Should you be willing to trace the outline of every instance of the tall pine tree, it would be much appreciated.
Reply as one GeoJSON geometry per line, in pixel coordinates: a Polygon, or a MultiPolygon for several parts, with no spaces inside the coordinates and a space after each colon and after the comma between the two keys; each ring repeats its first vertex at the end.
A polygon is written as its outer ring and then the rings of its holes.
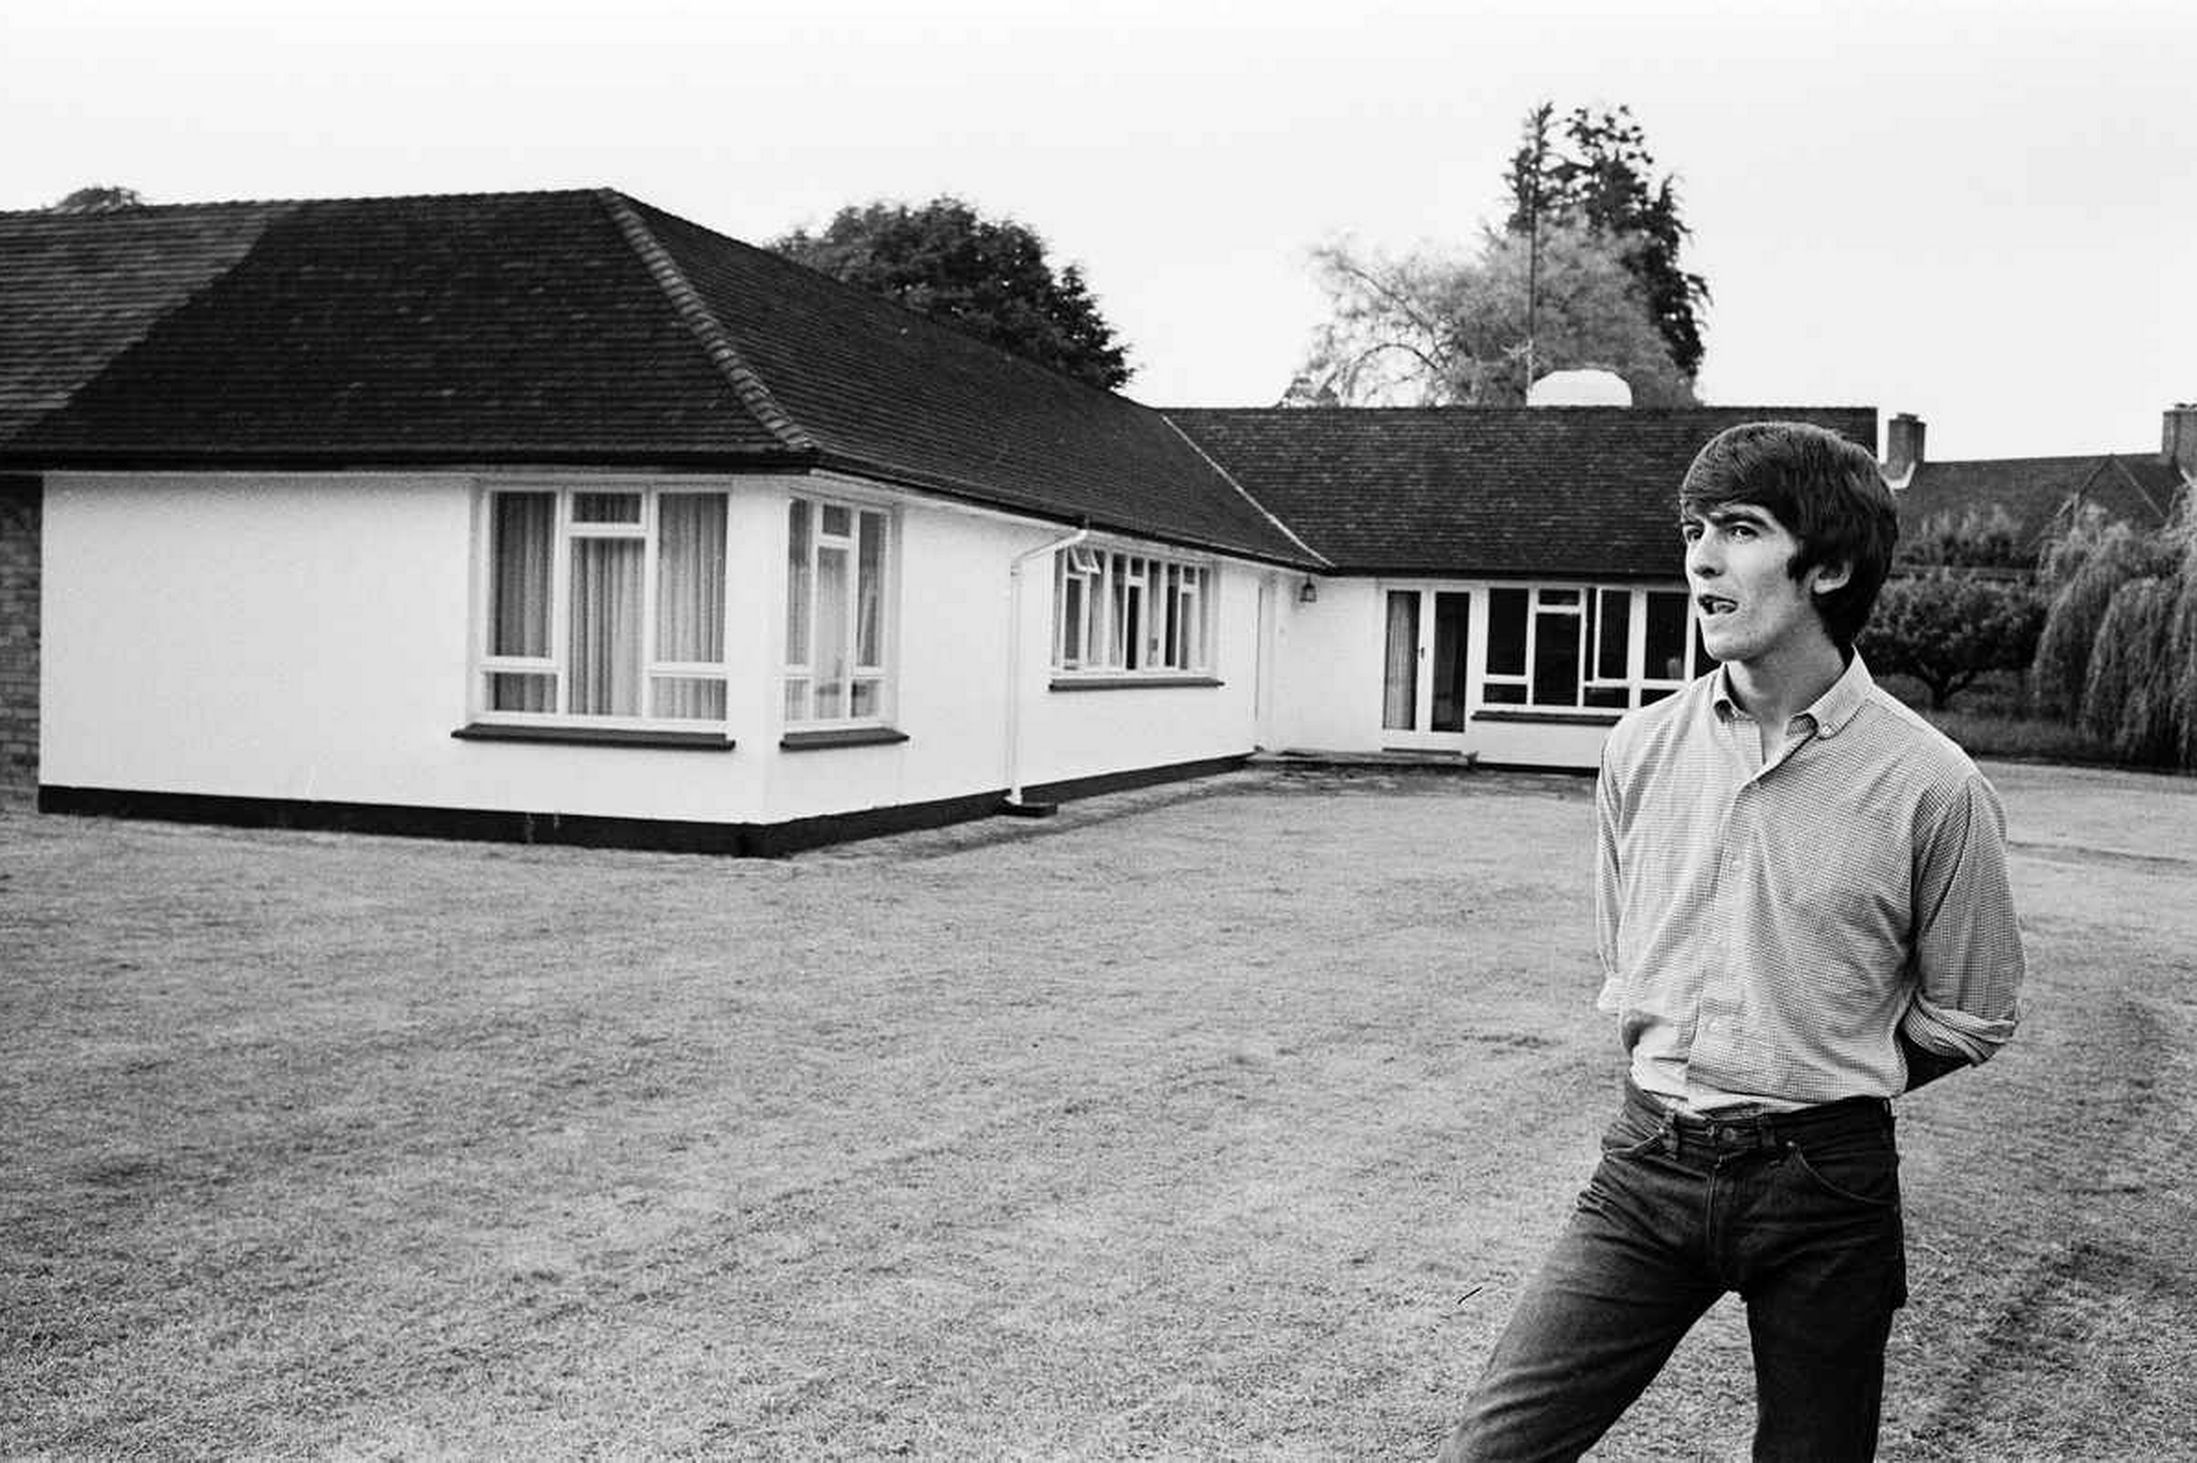
{"type": "Polygon", "coordinates": [[[1551,103],[1543,103],[1527,116],[1522,144],[1513,156],[1507,179],[1514,204],[1507,230],[1527,237],[1556,221],[1589,227],[1611,236],[1677,366],[1690,379],[1697,374],[1704,353],[1700,313],[1711,297],[1704,277],[1681,267],[1680,254],[1690,231],[1682,218],[1672,174],[1658,176],[1642,130],[1625,106],[1597,113],[1578,107],[1557,124],[1551,103]]]}

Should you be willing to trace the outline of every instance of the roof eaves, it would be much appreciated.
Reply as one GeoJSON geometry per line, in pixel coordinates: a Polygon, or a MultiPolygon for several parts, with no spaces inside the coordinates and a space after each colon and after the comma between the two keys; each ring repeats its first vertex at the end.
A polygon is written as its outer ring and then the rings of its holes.
{"type": "MultiPolygon", "coordinates": [[[[824,451],[815,458],[813,467],[845,473],[889,486],[923,492],[1033,520],[1076,526],[1197,550],[1300,569],[1322,568],[1328,562],[1306,547],[1301,560],[1245,545],[1095,515],[1087,510],[1064,506],[1047,507],[1014,500],[996,491],[947,476],[908,468],[844,452],[824,451]]],[[[1292,533],[1289,540],[1302,546],[1292,533]]]]}
{"type": "Polygon", "coordinates": [[[1331,561],[1325,555],[1314,549],[1286,523],[1260,503],[1247,489],[1164,411],[1158,411],[1157,415],[1199,458],[1272,526],[1320,566],[1329,566],[1331,561]]]}
{"type": "Polygon", "coordinates": [[[604,187],[594,194],[719,371],[756,420],[789,450],[806,453],[818,451],[818,443],[780,405],[762,379],[740,354],[726,329],[623,194],[604,187]]]}

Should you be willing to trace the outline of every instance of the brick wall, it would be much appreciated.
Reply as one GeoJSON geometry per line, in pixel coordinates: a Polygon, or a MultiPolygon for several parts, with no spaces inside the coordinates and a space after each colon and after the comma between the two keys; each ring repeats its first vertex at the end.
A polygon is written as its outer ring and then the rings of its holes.
{"type": "Polygon", "coordinates": [[[0,805],[25,805],[35,797],[38,775],[38,727],[42,488],[37,477],[0,475],[0,805]]]}

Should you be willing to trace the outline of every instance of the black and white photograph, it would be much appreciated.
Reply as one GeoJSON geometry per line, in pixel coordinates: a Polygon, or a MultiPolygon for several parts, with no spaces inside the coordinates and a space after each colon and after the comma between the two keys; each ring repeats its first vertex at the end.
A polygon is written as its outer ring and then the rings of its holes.
{"type": "Polygon", "coordinates": [[[1437,1460],[1447,1463],[2144,1463],[2197,1456],[2197,10],[2166,0],[1463,0],[942,0],[0,0],[0,1366],[0,1459],[1437,1460]]]}

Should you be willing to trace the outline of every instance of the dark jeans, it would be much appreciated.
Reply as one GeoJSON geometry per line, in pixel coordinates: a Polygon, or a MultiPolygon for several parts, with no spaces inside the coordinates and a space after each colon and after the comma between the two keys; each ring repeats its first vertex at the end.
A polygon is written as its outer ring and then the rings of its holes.
{"type": "Polygon", "coordinates": [[[1873,1457],[1879,1422],[1885,1344],[1893,1313],[1907,1298],[1893,1118],[1883,1101],[1851,1100],[1790,1114],[1721,1124],[1669,1117],[1628,1083],[1625,1108],[1604,1137],[1602,1160],[1544,1266],[1529,1283],[1441,1457],[1446,1460],[1572,1460],[1591,1447],[1650,1383],[1688,1329],[1724,1292],[1737,1290],[1746,1302],[1757,1385],[1756,1460],[1847,1460],[1873,1457]]]}

